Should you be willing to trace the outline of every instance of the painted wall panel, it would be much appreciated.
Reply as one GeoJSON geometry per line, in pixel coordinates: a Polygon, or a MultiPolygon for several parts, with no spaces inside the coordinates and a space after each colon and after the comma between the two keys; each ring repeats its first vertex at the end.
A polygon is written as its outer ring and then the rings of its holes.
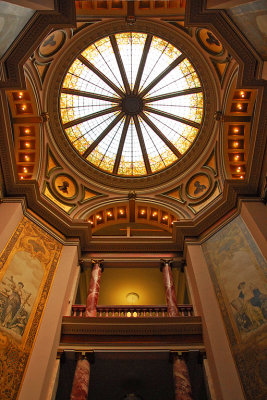
{"type": "Polygon", "coordinates": [[[233,354],[247,399],[265,400],[267,391],[267,376],[266,372],[267,348],[267,263],[251,234],[240,215],[215,234],[202,245],[224,321],[233,354]]]}
{"type": "Polygon", "coordinates": [[[33,346],[54,276],[61,253],[62,245],[39,227],[24,217],[0,256],[0,399],[5,400],[16,399],[33,346]]]}

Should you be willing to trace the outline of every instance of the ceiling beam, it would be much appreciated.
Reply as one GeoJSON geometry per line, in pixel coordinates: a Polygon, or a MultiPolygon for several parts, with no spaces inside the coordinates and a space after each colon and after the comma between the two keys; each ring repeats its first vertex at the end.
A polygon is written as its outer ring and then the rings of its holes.
{"type": "Polygon", "coordinates": [[[169,113],[159,110],[152,108],[153,107],[144,106],[144,111],[145,111],[159,115],[163,117],[178,121],[182,123],[199,129],[201,125],[199,123],[183,118],[170,113],[169,113]]]}
{"type": "Polygon", "coordinates": [[[171,98],[174,97],[183,96],[191,94],[198,93],[202,92],[204,90],[200,87],[196,88],[192,88],[174,92],[162,94],[163,95],[154,96],[143,100],[144,103],[148,103],[156,101],[158,101],[171,98]]]}
{"type": "Polygon", "coordinates": [[[165,135],[161,132],[151,120],[142,112],[140,115],[140,116],[150,127],[160,138],[169,148],[177,157],[177,158],[181,158],[182,156],[182,155],[179,151],[173,144],[172,142],[167,139],[165,135]]]}
{"type": "Polygon", "coordinates": [[[77,58],[87,67],[93,72],[109,86],[112,90],[116,92],[119,96],[124,97],[125,95],[111,80],[107,78],[107,76],[97,69],[91,62],[81,55],[80,54],[77,58]]]}
{"type": "Polygon", "coordinates": [[[120,165],[121,156],[125,141],[126,136],[131,118],[130,115],[127,115],[125,121],[118,149],[114,165],[113,169],[113,173],[116,174],[118,173],[119,163],[120,165]]]}
{"type": "Polygon", "coordinates": [[[134,87],[133,92],[135,94],[137,94],[139,89],[140,83],[144,69],[148,54],[151,44],[153,36],[152,35],[148,35],[146,39],[146,40],[143,51],[139,66],[138,70],[134,87]]]}
{"type": "Polygon", "coordinates": [[[91,92],[81,91],[76,89],[68,88],[62,88],[61,91],[61,93],[65,93],[67,94],[80,96],[85,97],[92,98],[100,100],[107,101],[115,103],[120,103],[121,101],[121,99],[113,97],[103,95],[91,92]]]}
{"type": "Polygon", "coordinates": [[[110,35],[110,40],[114,53],[116,59],[120,72],[127,95],[129,95],[131,91],[127,76],[122,59],[120,53],[116,39],[114,35],[110,35]]]}
{"type": "Polygon", "coordinates": [[[147,173],[147,174],[151,174],[152,173],[150,164],[144,140],[141,129],[139,121],[137,116],[136,115],[133,117],[137,133],[138,137],[142,152],[143,158],[144,160],[147,173]]]}
{"type": "MultiPolygon", "coordinates": [[[[176,59],[163,71],[139,94],[143,97],[155,86],[167,75],[176,67],[185,59],[185,55],[182,54],[176,59]]],[[[155,67],[156,69],[156,66],[155,67]]]]}
{"type": "Polygon", "coordinates": [[[96,112],[89,115],[86,115],[84,116],[68,122],[63,125],[63,128],[66,129],[73,126],[101,116],[109,114],[120,110],[120,107],[118,106],[114,107],[108,108],[107,109],[96,112]]]}

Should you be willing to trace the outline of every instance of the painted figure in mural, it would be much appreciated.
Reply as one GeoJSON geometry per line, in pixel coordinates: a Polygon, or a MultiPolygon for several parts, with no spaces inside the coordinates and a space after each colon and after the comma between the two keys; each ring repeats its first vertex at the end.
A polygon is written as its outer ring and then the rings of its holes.
{"type": "Polygon", "coordinates": [[[22,290],[23,290],[24,285],[21,281],[16,285],[14,281],[12,275],[11,278],[7,278],[11,283],[10,288],[11,288],[9,292],[8,293],[8,297],[3,312],[3,327],[7,327],[8,328],[14,317],[19,310],[20,309],[23,292],[22,290]]]}
{"type": "Polygon", "coordinates": [[[251,287],[252,293],[253,293],[253,297],[250,300],[251,304],[255,307],[256,307],[260,308],[263,316],[267,321],[267,294],[262,293],[258,288],[255,288],[251,287]]]}
{"type": "Polygon", "coordinates": [[[24,307],[27,303],[29,305],[28,301],[31,296],[31,293],[26,293],[24,289],[24,284],[21,282],[15,283],[12,275],[10,278],[6,277],[6,281],[2,281],[1,283],[3,287],[0,292],[0,321],[1,325],[5,328],[11,329],[17,333],[22,335],[26,326],[29,316],[27,312],[24,307]]]}
{"type": "Polygon", "coordinates": [[[15,316],[10,324],[9,328],[13,330],[19,334],[22,335],[24,331],[27,324],[28,318],[29,316],[26,310],[22,309],[18,311],[18,312],[15,316]]]}
{"type": "Polygon", "coordinates": [[[262,294],[258,289],[251,286],[247,287],[246,282],[241,282],[238,286],[239,293],[238,298],[234,299],[231,303],[232,307],[237,311],[236,316],[236,321],[239,329],[247,332],[256,329],[264,323],[267,316],[263,311],[267,305],[267,296],[262,294]],[[250,296],[253,294],[253,297],[250,296]]]}

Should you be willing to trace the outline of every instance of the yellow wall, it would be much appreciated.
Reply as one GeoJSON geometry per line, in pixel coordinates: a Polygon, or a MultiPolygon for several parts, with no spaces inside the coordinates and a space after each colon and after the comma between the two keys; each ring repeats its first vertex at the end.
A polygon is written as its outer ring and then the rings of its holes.
{"type": "Polygon", "coordinates": [[[126,295],[130,292],[135,292],[139,294],[139,301],[135,304],[144,305],[150,305],[165,304],[165,296],[162,272],[156,268],[106,268],[103,273],[101,279],[99,299],[98,304],[101,305],[127,305],[126,295]]]}

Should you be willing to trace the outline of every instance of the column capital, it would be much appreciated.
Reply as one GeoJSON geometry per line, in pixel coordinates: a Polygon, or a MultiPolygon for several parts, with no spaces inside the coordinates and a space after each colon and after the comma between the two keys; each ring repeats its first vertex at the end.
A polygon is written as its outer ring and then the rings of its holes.
{"type": "Polygon", "coordinates": [[[185,359],[187,352],[187,351],[174,350],[170,350],[169,355],[169,361],[172,362],[173,362],[175,357],[178,357],[180,359],[185,359]]]}
{"type": "Polygon", "coordinates": [[[104,268],[101,263],[105,260],[102,259],[91,259],[92,267],[93,269],[94,265],[98,265],[101,269],[101,272],[105,271],[104,270],[104,268]]]}
{"type": "Polygon", "coordinates": [[[80,359],[85,359],[91,363],[89,364],[93,364],[95,361],[95,354],[93,350],[89,351],[76,351],[75,355],[77,360],[80,359]]]}
{"type": "Polygon", "coordinates": [[[171,268],[172,268],[172,265],[171,265],[173,261],[173,259],[160,259],[161,263],[162,263],[160,269],[162,272],[163,267],[167,265],[171,268]]]}

